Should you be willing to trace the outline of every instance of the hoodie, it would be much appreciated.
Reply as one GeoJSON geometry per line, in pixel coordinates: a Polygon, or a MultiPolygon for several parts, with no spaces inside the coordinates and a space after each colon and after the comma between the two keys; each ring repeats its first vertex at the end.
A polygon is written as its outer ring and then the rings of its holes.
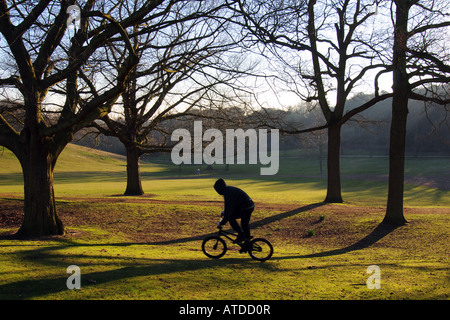
{"type": "Polygon", "coordinates": [[[223,225],[228,222],[230,218],[234,219],[241,218],[241,213],[247,209],[254,208],[254,204],[251,198],[242,190],[236,187],[231,186],[227,186],[223,179],[218,179],[214,185],[214,189],[215,189],[217,193],[224,196],[225,207],[224,212],[224,216],[221,223],[223,225]]]}

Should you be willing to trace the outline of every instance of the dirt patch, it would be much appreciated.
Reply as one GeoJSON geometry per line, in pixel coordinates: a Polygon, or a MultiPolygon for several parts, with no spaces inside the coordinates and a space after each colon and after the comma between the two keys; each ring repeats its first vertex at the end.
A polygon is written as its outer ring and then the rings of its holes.
{"type": "Polygon", "coordinates": [[[23,217],[23,201],[0,201],[0,228],[17,228],[21,225],[23,217]]]}
{"type": "MultiPolygon", "coordinates": [[[[59,216],[67,228],[65,238],[91,237],[85,232],[80,230],[87,226],[95,226],[113,234],[120,234],[131,243],[177,243],[192,241],[200,241],[206,235],[216,231],[215,226],[219,217],[219,213],[223,206],[223,201],[166,201],[149,198],[122,198],[112,197],[95,199],[90,198],[83,201],[59,202],[57,206],[59,216]],[[137,209],[128,207],[125,203],[138,203],[147,204],[137,209]],[[214,208],[213,214],[205,211],[205,205],[214,208]],[[100,205],[113,203],[118,206],[100,205]]],[[[357,241],[374,230],[384,217],[385,207],[365,207],[349,205],[319,203],[302,205],[288,204],[256,203],[256,208],[251,221],[253,235],[266,237],[274,241],[296,244],[313,244],[344,246],[357,241]]],[[[0,201],[0,228],[18,229],[22,221],[23,211],[23,202],[16,200],[0,201]]],[[[405,208],[405,216],[420,214],[449,214],[450,208],[405,208]]]]}

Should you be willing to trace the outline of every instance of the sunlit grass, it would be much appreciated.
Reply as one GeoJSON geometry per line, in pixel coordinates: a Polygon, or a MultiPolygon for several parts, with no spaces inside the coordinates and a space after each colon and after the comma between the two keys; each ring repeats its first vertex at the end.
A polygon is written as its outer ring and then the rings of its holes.
{"type": "MultiPolygon", "coordinates": [[[[211,186],[218,177],[224,178],[228,184],[244,188],[257,201],[277,203],[306,203],[323,201],[326,194],[326,176],[319,175],[317,158],[296,158],[291,156],[281,160],[280,171],[277,176],[259,176],[259,166],[251,165],[231,165],[229,171],[225,171],[225,166],[215,166],[213,171],[202,171],[200,175],[194,175],[195,166],[183,166],[180,172],[179,167],[163,161],[151,163],[143,161],[141,165],[142,183],[145,192],[163,200],[176,198],[187,201],[193,199],[216,200],[220,199],[211,186]]],[[[60,156],[55,169],[55,190],[57,197],[102,197],[122,194],[126,187],[126,163],[124,157],[70,144],[60,156]]],[[[369,176],[365,179],[350,180],[343,178],[342,189],[344,201],[351,203],[364,203],[383,206],[386,204],[387,190],[387,182],[371,180],[369,176]]],[[[19,197],[23,196],[23,183],[20,165],[15,156],[5,149],[0,158],[0,193],[19,197]]],[[[450,206],[450,191],[405,184],[405,206],[450,206]]],[[[342,157],[342,174],[385,174],[387,169],[387,158],[342,157]]],[[[448,174],[450,165],[446,159],[425,159],[408,158],[406,172],[412,174],[448,174]]]]}
{"type": "MultiPolygon", "coordinates": [[[[343,179],[342,188],[345,204],[322,206],[292,214],[291,209],[324,201],[327,177],[319,175],[317,159],[288,159],[280,169],[280,176],[259,177],[259,166],[231,166],[227,173],[224,167],[215,167],[213,171],[194,175],[194,166],[181,168],[162,162],[142,162],[141,169],[146,197],[122,197],[126,184],[126,164],[123,157],[90,151],[84,147],[69,146],[59,158],[55,172],[55,187],[57,208],[68,230],[68,235],[42,240],[22,240],[0,239],[0,299],[291,299],[449,299],[448,256],[450,191],[405,184],[405,214],[409,224],[394,230],[367,247],[349,250],[354,244],[368,236],[383,219],[388,184],[384,181],[343,179]],[[248,255],[241,255],[230,243],[230,251],[218,261],[205,258],[200,248],[202,236],[214,232],[223,199],[212,188],[217,177],[223,177],[227,183],[244,189],[258,204],[251,221],[267,221],[252,231],[254,235],[268,238],[275,247],[274,258],[264,263],[252,261],[248,255]],[[382,290],[370,290],[366,287],[367,267],[373,264],[380,266],[382,290]],[[82,290],[67,290],[68,265],[79,265],[82,273],[82,290]],[[308,237],[308,230],[314,230],[314,234],[308,237]]],[[[0,161],[0,202],[22,205],[23,187],[20,165],[11,153],[4,151],[0,161]]],[[[386,174],[386,159],[344,158],[342,162],[343,174],[386,174]]],[[[407,174],[447,175],[449,171],[447,162],[438,159],[412,160],[407,162],[407,174]]],[[[0,234],[13,234],[16,228],[0,228],[0,234]]]]}
{"type": "MultiPolygon", "coordinates": [[[[230,250],[222,259],[212,260],[205,257],[200,249],[201,240],[175,241],[184,237],[178,230],[169,231],[166,237],[176,240],[172,243],[134,242],[129,237],[133,231],[119,232],[129,221],[140,219],[143,205],[125,204],[115,208],[93,203],[84,208],[97,216],[107,213],[118,215],[125,211],[128,216],[122,223],[94,224],[70,228],[74,236],[41,240],[1,240],[0,299],[222,299],[445,299],[449,297],[447,272],[448,258],[446,254],[449,220],[445,214],[411,214],[409,225],[393,231],[367,248],[347,251],[345,243],[350,245],[368,235],[381,217],[380,213],[365,215],[347,215],[343,218],[339,213],[334,213],[325,207],[317,209],[315,213],[304,213],[311,216],[324,212],[328,218],[313,227],[319,230],[312,237],[288,238],[280,236],[284,228],[308,228],[301,214],[281,221],[276,228],[272,223],[261,229],[254,229],[254,234],[266,237],[272,241],[275,251],[273,258],[265,263],[254,262],[248,255],[241,255],[230,243],[230,250]],[[381,290],[371,290],[366,287],[367,267],[374,264],[381,268],[381,290]],[[81,290],[67,290],[66,281],[69,276],[66,272],[68,265],[78,265],[81,270],[81,290]],[[333,228],[339,228],[336,221],[342,226],[348,225],[351,229],[327,235],[333,228]],[[247,290],[250,282],[252,289],[247,290]]],[[[182,205],[160,207],[161,212],[151,210],[147,219],[156,214],[169,214],[168,221],[179,218],[190,210],[182,205]]],[[[214,226],[201,224],[202,216],[197,214],[192,217],[191,230],[198,220],[201,232],[213,231],[214,226]]]]}

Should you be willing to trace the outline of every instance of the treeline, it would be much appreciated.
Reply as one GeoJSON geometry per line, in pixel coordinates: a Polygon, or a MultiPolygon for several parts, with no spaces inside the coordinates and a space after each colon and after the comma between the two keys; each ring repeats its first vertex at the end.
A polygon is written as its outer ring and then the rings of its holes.
{"type": "MultiPolygon", "coordinates": [[[[409,108],[406,143],[406,149],[407,155],[416,157],[425,156],[450,156],[450,129],[445,108],[435,105],[426,105],[418,101],[410,101],[409,108]]],[[[392,102],[390,98],[366,110],[343,126],[342,135],[341,151],[342,155],[388,156],[389,150],[389,133],[392,102]]],[[[280,151],[297,150],[303,151],[303,154],[314,156],[326,154],[327,136],[325,130],[319,130],[314,132],[299,134],[288,134],[281,132],[280,139],[280,151]]],[[[79,133],[74,143],[118,154],[125,155],[126,151],[123,144],[115,137],[106,136],[97,132],[85,132],[79,133]]],[[[252,115],[246,115],[241,109],[240,124],[233,121],[226,122],[208,119],[193,116],[174,119],[160,125],[167,132],[171,132],[170,128],[178,128],[189,127],[195,119],[208,122],[208,127],[215,127],[222,130],[227,128],[250,127],[251,121],[246,122],[244,118],[251,119],[252,115]]],[[[302,105],[286,110],[275,110],[274,113],[281,114],[285,122],[294,121],[301,121],[304,126],[314,127],[320,125],[320,112],[318,108],[312,109],[306,105],[302,105]]],[[[371,98],[362,93],[348,101],[347,107],[348,111],[371,98]]],[[[164,154],[156,152],[145,157],[151,159],[164,154]]]]}
{"type": "MultiPolygon", "coordinates": [[[[424,105],[423,102],[410,100],[409,105],[409,109],[406,139],[406,154],[409,156],[431,156],[435,155],[450,156],[450,129],[445,108],[437,105],[424,105]]],[[[343,154],[359,151],[370,154],[389,155],[389,135],[392,101],[389,99],[369,109],[361,114],[363,118],[359,122],[353,121],[343,127],[342,138],[342,147],[343,154]]]]}

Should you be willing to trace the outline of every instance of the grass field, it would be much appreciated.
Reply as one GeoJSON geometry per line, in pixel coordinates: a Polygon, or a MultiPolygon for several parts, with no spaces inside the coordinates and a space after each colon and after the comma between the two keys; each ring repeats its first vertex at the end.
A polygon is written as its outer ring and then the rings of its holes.
{"type": "Polygon", "coordinates": [[[231,166],[228,173],[221,167],[194,176],[195,167],[177,167],[164,162],[142,162],[143,187],[147,194],[142,197],[123,197],[126,164],[122,157],[72,145],[62,153],[55,170],[55,188],[58,212],[68,231],[64,236],[30,240],[16,240],[9,237],[20,227],[23,193],[22,179],[19,163],[7,150],[3,151],[0,160],[0,299],[353,299],[448,299],[450,294],[449,283],[449,234],[450,192],[445,183],[450,176],[449,159],[407,159],[405,195],[405,214],[408,224],[395,229],[378,227],[385,214],[386,188],[387,158],[343,157],[342,164],[344,204],[323,204],[327,179],[319,174],[317,159],[290,156],[281,160],[279,176],[259,177],[259,166],[231,166]],[[211,187],[218,176],[248,192],[256,202],[256,210],[252,217],[252,234],[270,239],[275,249],[273,258],[263,263],[252,261],[248,255],[241,255],[230,243],[230,250],[220,260],[211,260],[204,256],[200,247],[203,237],[214,232],[223,201],[211,187]],[[66,271],[71,264],[81,268],[81,290],[68,290],[66,284],[69,275],[66,271]],[[366,272],[369,265],[378,265],[381,271],[381,289],[369,290],[365,283],[370,275],[366,272]]]}

